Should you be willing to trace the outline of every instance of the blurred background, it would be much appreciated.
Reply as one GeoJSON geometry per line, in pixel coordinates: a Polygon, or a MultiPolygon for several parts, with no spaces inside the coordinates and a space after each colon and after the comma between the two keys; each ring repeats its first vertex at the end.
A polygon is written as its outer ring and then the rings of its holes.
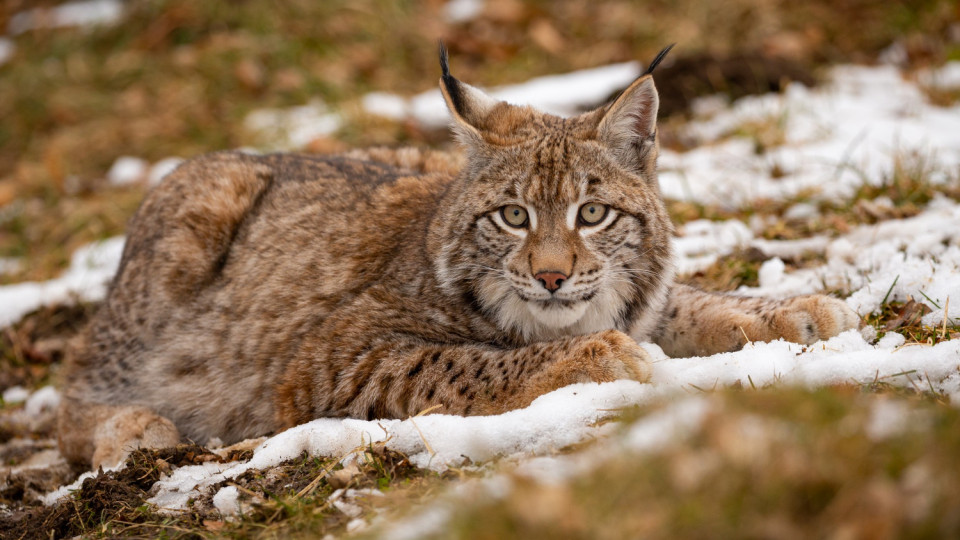
{"type": "Polygon", "coordinates": [[[175,161],[208,151],[247,146],[264,149],[282,146],[261,129],[271,118],[250,114],[267,109],[307,106],[300,112],[322,125],[325,111],[336,113],[337,126],[310,132],[285,146],[313,152],[334,152],[352,146],[408,144],[438,146],[449,144],[445,129],[428,129],[413,121],[390,120],[365,113],[361,103],[367,93],[377,91],[409,96],[435,87],[438,76],[436,41],[441,38],[450,49],[454,74],[483,87],[512,83],[538,76],[634,60],[646,63],[666,44],[678,43],[659,75],[666,146],[681,143],[670,138],[671,118],[682,118],[691,97],[719,92],[732,96],[776,90],[788,79],[814,85],[823,66],[839,63],[895,63],[907,72],[960,57],[960,4],[952,0],[808,0],[648,1],[588,0],[533,1],[505,0],[326,0],[200,2],[189,0],[96,0],[81,2],[6,0],[0,6],[0,262],[0,284],[54,277],[67,266],[70,253],[79,245],[122,233],[153,175],[158,177],[175,161]]]}

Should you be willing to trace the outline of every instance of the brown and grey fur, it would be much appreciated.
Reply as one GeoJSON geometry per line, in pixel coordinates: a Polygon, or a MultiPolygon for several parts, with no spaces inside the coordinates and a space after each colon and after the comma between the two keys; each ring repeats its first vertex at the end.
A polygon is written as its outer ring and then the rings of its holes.
{"type": "Polygon", "coordinates": [[[449,75],[445,62],[441,86],[467,157],[458,175],[449,173],[446,161],[416,163],[418,154],[373,151],[368,159],[281,154],[257,156],[225,151],[186,162],[150,192],[131,223],[120,269],[68,372],[60,418],[60,446],[70,460],[110,465],[135,446],[169,446],[184,436],[202,443],[215,436],[227,443],[270,433],[319,417],[407,417],[436,405],[450,414],[491,414],[525,406],[542,393],[576,382],[650,378],[645,354],[636,341],[655,341],[671,355],[707,354],[738,349],[746,341],[785,338],[807,344],[857,325],[857,318],[842,302],[823,296],[802,297],[785,302],[714,295],[673,283],[672,228],[656,183],[658,93],[648,72],[611,104],[575,118],[565,119],[496,101],[449,75]],[[585,226],[575,215],[584,202],[606,203],[612,213],[597,226],[585,226]],[[532,215],[525,230],[506,226],[498,209],[513,204],[524,206],[532,215]],[[535,277],[543,272],[563,273],[565,280],[554,293],[535,277]]]}

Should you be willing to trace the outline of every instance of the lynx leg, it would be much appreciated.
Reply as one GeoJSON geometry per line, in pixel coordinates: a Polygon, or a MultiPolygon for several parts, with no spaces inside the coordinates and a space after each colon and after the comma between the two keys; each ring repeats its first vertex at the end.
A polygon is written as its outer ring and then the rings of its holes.
{"type": "Polygon", "coordinates": [[[174,446],[180,442],[179,432],[172,422],[143,407],[133,406],[118,406],[84,403],[65,399],[58,416],[58,435],[60,451],[68,461],[75,463],[90,463],[94,468],[115,466],[125,460],[131,451],[138,448],[160,448],[174,446]]]}
{"type": "Polygon", "coordinates": [[[361,347],[363,335],[355,343],[319,344],[301,349],[301,355],[288,369],[277,396],[278,424],[289,427],[323,416],[346,416],[364,418],[403,418],[438,405],[443,406],[438,412],[466,415],[495,414],[527,406],[542,394],[578,382],[604,382],[620,379],[649,380],[650,370],[646,353],[627,334],[610,330],[587,335],[535,343],[512,350],[477,344],[426,344],[395,336],[372,347],[361,347]],[[330,351],[355,351],[356,357],[344,355],[330,360],[322,357],[330,351]],[[347,370],[331,370],[330,365],[350,365],[347,370]]]}
{"type": "Polygon", "coordinates": [[[671,296],[665,309],[662,329],[656,341],[669,356],[702,356],[741,349],[747,340],[767,342],[782,338],[796,343],[809,344],[831,337],[859,325],[859,318],[843,301],[824,295],[806,295],[782,300],[742,297],[705,292],[685,285],[674,285],[671,290],[671,296]]]}
{"type": "Polygon", "coordinates": [[[501,404],[493,403],[485,404],[479,412],[498,413],[513,409],[525,407],[538,397],[553,390],[581,382],[606,382],[623,379],[635,380],[641,382],[649,381],[651,373],[649,356],[633,339],[619,331],[611,330],[580,338],[575,338],[579,343],[556,361],[548,365],[525,381],[517,395],[501,404]]]}

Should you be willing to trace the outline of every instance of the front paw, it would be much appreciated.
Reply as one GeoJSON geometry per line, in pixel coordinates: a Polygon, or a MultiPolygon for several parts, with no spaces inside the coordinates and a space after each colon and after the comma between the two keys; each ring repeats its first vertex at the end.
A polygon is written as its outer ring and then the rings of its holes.
{"type": "Polygon", "coordinates": [[[846,330],[858,328],[860,320],[856,313],[847,306],[845,302],[825,295],[810,295],[788,299],[782,307],[778,308],[773,318],[775,331],[786,340],[803,344],[810,344],[833,337],[846,330]]]}
{"type": "Polygon", "coordinates": [[[622,332],[614,330],[610,330],[591,335],[583,351],[584,357],[591,363],[590,370],[590,379],[599,382],[623,379],[629,379],[641,382],[649,382],[651,374],[650,359],[646,351],[639,346],[635,340],[622,332]]]}

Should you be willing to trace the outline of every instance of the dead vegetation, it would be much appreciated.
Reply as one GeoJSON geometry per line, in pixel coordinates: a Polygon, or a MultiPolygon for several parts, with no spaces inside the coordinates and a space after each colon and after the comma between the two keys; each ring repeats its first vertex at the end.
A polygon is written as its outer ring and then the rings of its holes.
{"type": "Polygon", "coordinates": [[[187,511],[166,512],[148,503],[152,486],[164,475],[179,467],[249,458],[249,454],[230,455],[226,458],[196,445],[182,445],[175,448],[135,451],[127,460],[124,468],[116,472],[106,472],[84,480],[79,490],[55,505],[46,507],[35,501],[9,501],[9,507],[0,514],[0,534],[3,538],[96,537],[170,537],[179,538],[227,535],[267,537],[320,536],[327,533],[342,534],[353,517],[344,508],[368,515],[382,507],[404,503],[424,497],[438,485],[458,475],[452,472],[442,476],[414,467],[404,455],[386,448],[381,442],[357,450],[354,459],[345,466],[338,459],[305,455],[266,470],[252,470],[212,487],[208,493],[192,501],[187,511]],[[220,513],[213,504],[212,496],[228,485],[239,490],[240,514],[233,519],[220,513]],[[389,493],[396,489],[404,494],[386,503],[373,493],[389,493]]]}
{"type": "Polygon", "coordinates": [[[69,350],[70,341],[76,337],[87,321],[94,307],[84,303],[77,303],[72,305],[59,305],[41,308],[24,316],[18,323],[0,330],[0,387],[5,389],[15,386],[35,388],[51,380],[51,370],[61,363],[69,350]]]}

